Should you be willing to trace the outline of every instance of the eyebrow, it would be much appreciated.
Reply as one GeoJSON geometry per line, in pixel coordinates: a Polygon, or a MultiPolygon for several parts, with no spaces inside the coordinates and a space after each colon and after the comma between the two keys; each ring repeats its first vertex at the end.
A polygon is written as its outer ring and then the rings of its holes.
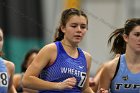
{"type": "Polygon", "coordinates": [[[140,33],[140,31],[136,31],[135,29],[134,33],[140,33]]]}
{"type": "MultiPolygon", "coordinates": [[[[76,25],[79,23],[70,23],[76,25]]],[[[79,25],[88,25],[83,23],[81,24],[79,25]]]]}

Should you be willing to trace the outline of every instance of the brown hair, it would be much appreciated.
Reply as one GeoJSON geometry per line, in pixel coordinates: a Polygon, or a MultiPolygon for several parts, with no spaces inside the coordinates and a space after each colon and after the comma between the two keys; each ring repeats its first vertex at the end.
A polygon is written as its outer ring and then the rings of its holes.
{"type": "Polygon", "coordinates": [[[81,10],[79,10],[75,8],[70,8],[65,10],[64,10],[61,16],[60,23],[59,27],[56,29],[55,38],[54,42],[55,41],[60,41],[64,38],[64,34],[61,30],[61,27],[64,26],[65,28],[67,21],[68,23],[69,18],[73,15],[84,16],[87,20],[87,25],[88,23],[88,19],[86,14],[81,10]]]}
{"type": "Polygon", "coordinates": [[[39,50],[37,49],[32,49],[28,51],[25,56],[22,64],[21,65],[21,72],[25,72],[27,68],[26,66],[31,55],[34,53],[38,54],[39,50]]]}
{"type": "Polygon", "coordinates": [[[134,28],[134,27],[139,26],[140,26],[140,18],[131,18],[133,19],[128,19],[125,23],[124,28],[121,28],[117,29],[113,32],[111,34],[109,38],[108,43],[110,45],[113,38],[114,38],[114,39],[111,50],[110,52],[114,52],[116,54],[124,54],[126,50],[126,43],[123,38],[123,34],[129,35],[130,33],[134,28]]]}

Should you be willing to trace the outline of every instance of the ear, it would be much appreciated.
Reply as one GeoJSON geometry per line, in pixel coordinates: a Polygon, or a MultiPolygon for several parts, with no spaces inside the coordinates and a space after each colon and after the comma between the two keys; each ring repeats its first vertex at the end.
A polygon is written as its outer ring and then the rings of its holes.
{"type": "Polygon", "coordinates": [[[65,27],[63,26],[61,26],[61,30],[64,34],[65,32],[65,27]]]}
{"type": "Polygon", "coordinates": [[[128,42],[128,35],[124,34],[123,33],[123,38],[125,42],[128,42]]]}

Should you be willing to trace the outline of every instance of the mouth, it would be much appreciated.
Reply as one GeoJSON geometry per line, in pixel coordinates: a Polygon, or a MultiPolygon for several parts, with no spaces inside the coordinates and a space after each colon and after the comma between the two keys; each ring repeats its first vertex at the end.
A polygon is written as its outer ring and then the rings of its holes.
{"type": "Polygon", "coordinates": [[[79,35],[76,35],[73,37],[78,37],[79,38],[83,36],[79,35]]]}
{"type": "Polygon", "coordinates": [[[136,44],[139,46],[140,46],[140,44],[136,44]]]}
{"type": "Polygon", "coordinates": [[[77,39],[81,39],[83,37],[79,36],[73,36],[77,39]]]}
{"type": "Polygon", "coordinates": [[[137,44],[137,47],[140,48],[140,44],[137,44]]]}

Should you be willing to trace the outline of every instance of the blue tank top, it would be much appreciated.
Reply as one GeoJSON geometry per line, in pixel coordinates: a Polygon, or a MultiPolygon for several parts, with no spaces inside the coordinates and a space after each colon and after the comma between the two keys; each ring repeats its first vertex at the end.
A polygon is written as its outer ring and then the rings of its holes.
{"type": "Polygon", "coordinates": [[[7,93],[8,91],[8,81],[9,83],[8,78],[7,69],[5,63],[4,65],[4,61],[0,56],[0,93],[7,93]]]}
{"type": "Polygon", "coordinates": [[[140,93],[140,72],[135,74],[131,72],[130,71],[127,66],[125,58],[125,54],[124,54],[122,55],[121,56],[120,61],[120,65],[117,73],[115,78],[112,80],[111,87],[111,93],[140,93]]]}
{"type": "Polygon", "coordinates": [[[50,66],[43,69],[40,75],[40,78],[47,81],[54,82],[61,82],[68,78],[73,77],[75,77],[77,79],[77,83],[74,87],[73,89],[57,90],[46,90],[38,92],[40,93],[81,93],[81,89],[83,86],[86,79],[87,65],[85,56],[83,52],[80,48],[77,48],[79,54],[78,58],[73,58],[68,55],[64,49],[60,41],[59,41],[55,42],[55,43],[57,47],[57,57],[53,64],[50,66]]]}

